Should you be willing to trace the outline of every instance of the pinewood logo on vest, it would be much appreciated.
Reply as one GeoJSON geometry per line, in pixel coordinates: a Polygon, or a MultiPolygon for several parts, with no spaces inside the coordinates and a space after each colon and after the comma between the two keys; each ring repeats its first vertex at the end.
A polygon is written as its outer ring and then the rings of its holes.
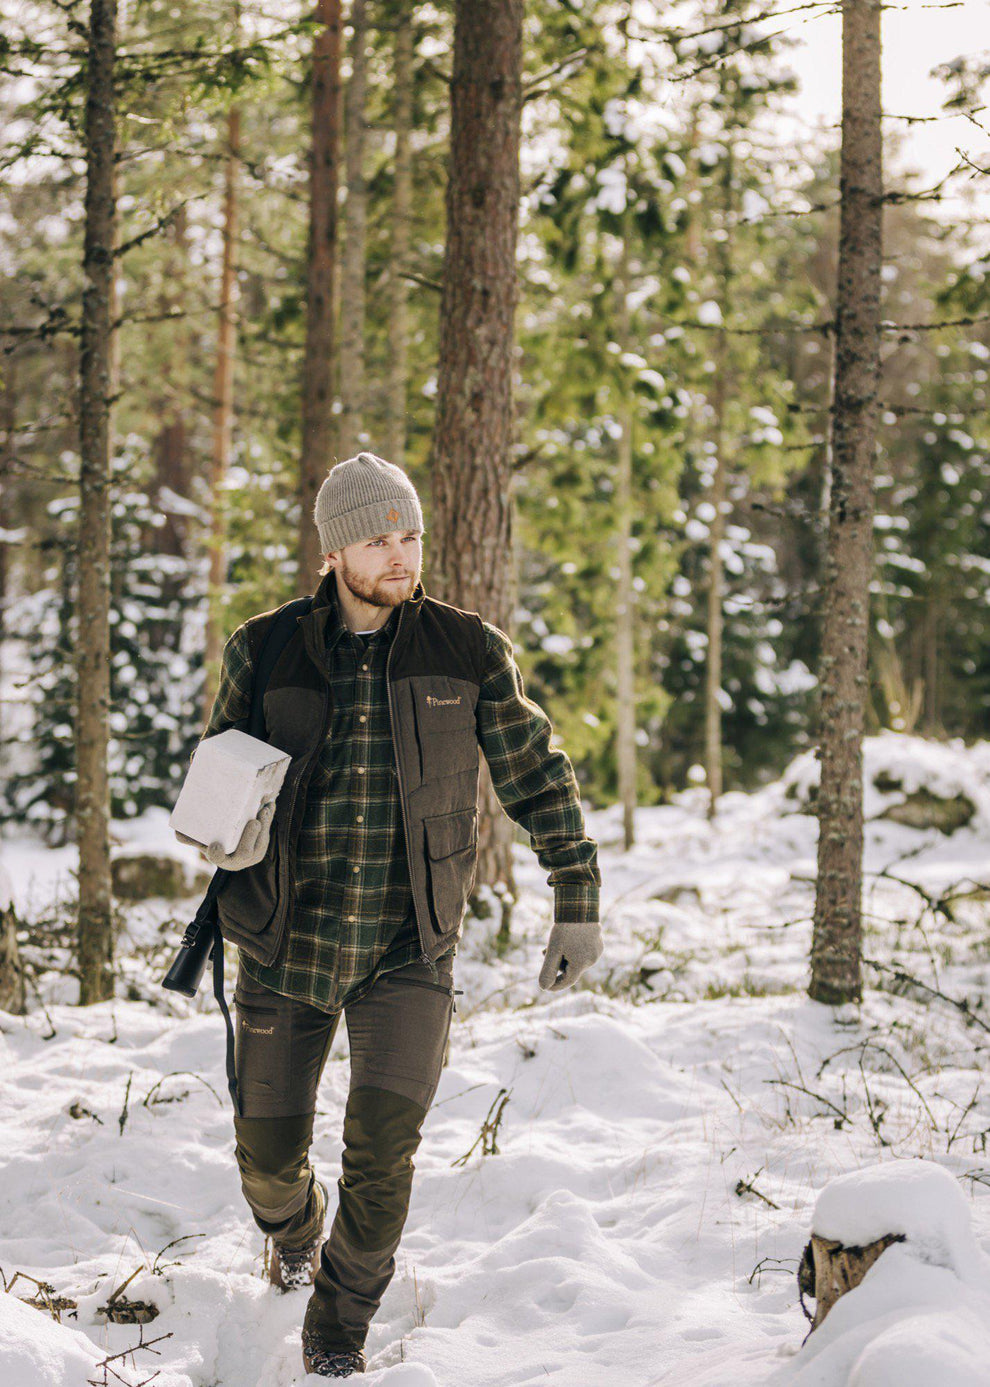
{"type": "Polygon", "coordinates": [[[446,706],[459,705],[463,699],[460,694],[456,698],[446,699],[439,699],[431,695],[426,695],[426,702],[428,706],[446,706]]]}

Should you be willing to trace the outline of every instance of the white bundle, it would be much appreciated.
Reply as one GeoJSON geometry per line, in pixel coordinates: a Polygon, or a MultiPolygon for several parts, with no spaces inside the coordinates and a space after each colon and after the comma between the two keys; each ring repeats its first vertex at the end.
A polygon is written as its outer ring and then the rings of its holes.
{"type": "Polygon", "coordinates": [[[199,742],[169,820],[169,826],[206,847],[218,841],[227,854],[237,849],[247,822],[257,817],[262,806],[276,800],[292,757],[272,745],[235,729],[230,729],[199,742]]]}

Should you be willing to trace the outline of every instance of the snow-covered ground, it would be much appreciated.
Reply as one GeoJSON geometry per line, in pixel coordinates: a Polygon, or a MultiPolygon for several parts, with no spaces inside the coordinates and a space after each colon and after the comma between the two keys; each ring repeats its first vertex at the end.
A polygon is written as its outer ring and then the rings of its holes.
{"type": "MultiPolygon", "coordinates": [[[[813,1387],[971,1387],[990,1383],[990,1096],[985,1092],[990,1026],[990,744],[936,746],[889,734],[867,742],[866,998],[861,1008],[826,1009],[806,999],[817,823],[804,809],[816,762],[803,756],[781,781],[753,795],[728,794],[711,826],[698,793],[637,815],[637,846],[621,851],[618,808],[587,817],[600,846],[606,954],[575,990],[548,995],[536,983],[552,907],[544,873],[529,850],[519,846],[516,944],[500,958],[487,920],[468,920],[455,967],[460,988],[449,1060],[418,1151],[411,1209],[393,1280],[369,1335],[367,1383],[403,1387],[680,1387],[813,1387]],[[923,1156],[940,1167],[907,1198],[915,1219],[808,1342],[794,1274],[812,1226],[867,1229],[863,1208],[891,1215],[898,1201],[861,1178],[852,1198],[816,1197],[835,1176],[923,1156]],[[906,827],[881,816],[917,786],[968,797],[976,813],[952,834],[906,827]],[[503,1090],[496,1154],[468,1153],[503,1090]]],[[[83,1010],[71,1006],[73,984],[58,972],[66,915],[50,902],[71,900],[73,852],[10,836],[0,851],[21,915],[43,923],[29,1016],[0,1015],[0,1269],[13,1294],[0,1297],[0,1382],[5,1387],[66,1387],[115,1380],[99,1363],[140,1341],[152,1345],[109,1364],[125,1382],[171,1387],[283,1387],[303,1381],[297,1337],[306,1293],[279,1296],[261,1279],[263,1242],[240,1195],[223,1069],[224,1029],[207,990],[192,1004],[157,987],[189,909],[161,901],[127,907],[123,981],[116,1001],[83,1010]],[[123,1295],[158,1307],[150,1324],[107,1324],[98,1309],[135,1272],[123,1295]],[[76,1304],[52,1316],[15,1302],[38,1291],[30,1276],[76,1304]]],[[[330,1187],[338,1175],[348,1071],[342,1027],[325,1072],[312,1155],[330,1187]]],[[[162,812],[113,826],[121,841],[180,854],[162,812]]]]}

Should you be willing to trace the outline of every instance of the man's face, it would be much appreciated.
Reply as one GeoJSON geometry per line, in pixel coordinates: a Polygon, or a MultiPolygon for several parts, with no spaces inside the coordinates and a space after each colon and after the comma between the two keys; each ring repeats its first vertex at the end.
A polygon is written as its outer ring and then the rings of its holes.
{"type": "Polygon", "coordinates": [[[421,576],[422,554],[422,532],[415,530],[394,530],[342,548],[334,553],[325,556],[334,568],[340,581],[344,583],[354,596],[375,607],[395,607],[411,596],[421,576]]]}

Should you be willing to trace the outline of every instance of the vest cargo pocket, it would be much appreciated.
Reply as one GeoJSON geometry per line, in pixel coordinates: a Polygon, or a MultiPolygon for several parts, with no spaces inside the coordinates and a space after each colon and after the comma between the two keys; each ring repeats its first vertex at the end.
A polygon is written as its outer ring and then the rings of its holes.
{"type": "Polygon", "coordinates": [[[478,815],[476,807],[446,814],[427,817],[423,820],[426,836],[430,895],[437,932],[442,934],[458,928],[475,877],[477,858],[478,815]]]}

